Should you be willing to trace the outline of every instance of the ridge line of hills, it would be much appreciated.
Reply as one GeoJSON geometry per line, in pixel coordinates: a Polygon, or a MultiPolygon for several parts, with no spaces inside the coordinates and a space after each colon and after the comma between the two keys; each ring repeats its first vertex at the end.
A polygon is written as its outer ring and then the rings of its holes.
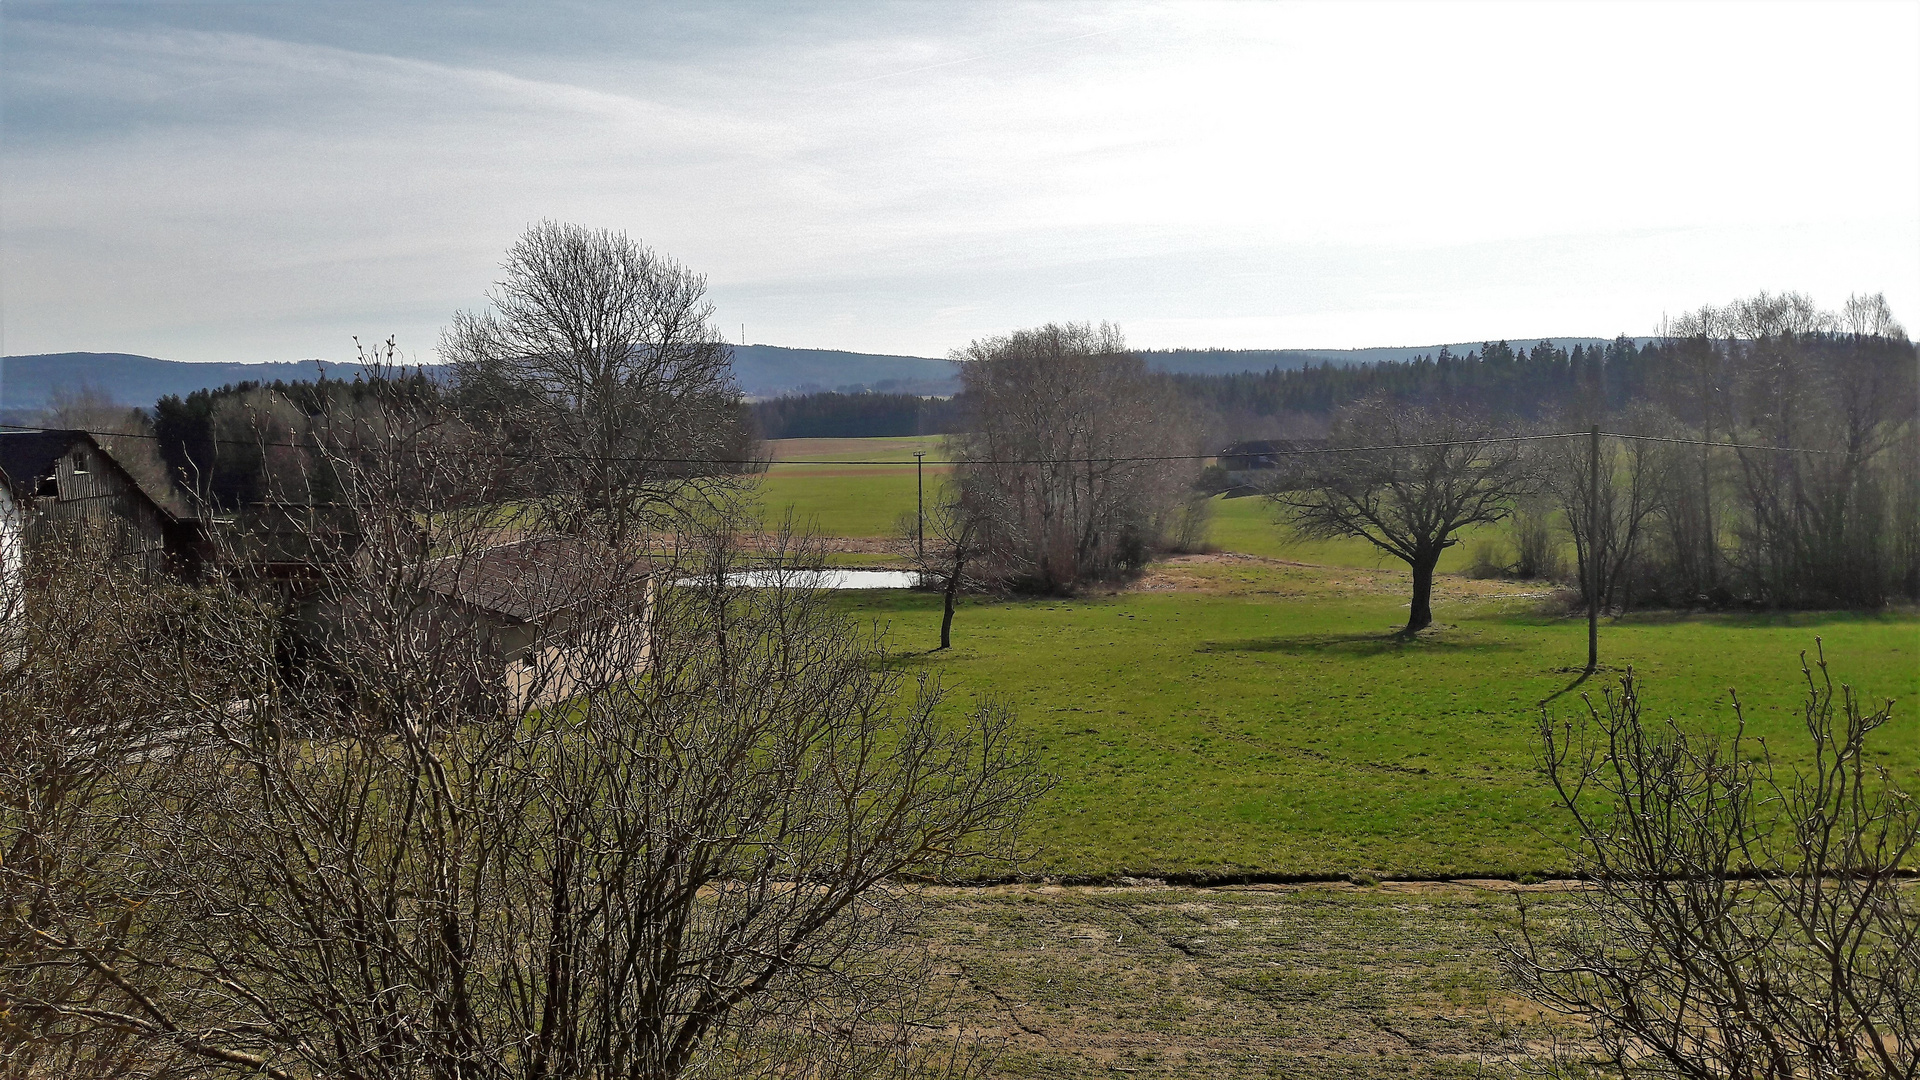
{"type": "MultiPolygon", "coordinates": [[[[58,396],[94,392],[127,406],[149,406],[161,397],[245,381],[312,380],[322,375],[349,379],[359,370],[355,364],[311,360],[251,363],[174,361],[127,353],[68,352],[0,357],[0,413],[17,414],[47,407],[58,396]]],[[[735,376],[749,399],[819,391],[899,393],[932,396],[953,394],[959,387],[954,363],[935,358],[763,345],[733,345],[735,376]]],[[[1446,348],[1460,356],[1482,346],[1481,342],[1426,346],[1353,349],[1160,349],[1136,350],[1153,370],[1172,373],[1222,374],[1334,364],[1338,366],[1405,361],[1446,348]]],[[[1608,339],[1582,337],[1550,339],[1560,346],[1604,344],[1608,339]]],[[[423,365],[431,374],[441,365],[423,365]]]]}

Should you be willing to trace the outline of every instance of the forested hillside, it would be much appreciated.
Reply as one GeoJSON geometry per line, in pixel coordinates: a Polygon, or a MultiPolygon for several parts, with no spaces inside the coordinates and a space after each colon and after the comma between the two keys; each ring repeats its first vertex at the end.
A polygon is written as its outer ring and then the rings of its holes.
{"type": "MultiPolygon", "coordinates": [[[[165,395],[181,396],[230,384],[311,381],[324,378],[351,379],[359,370],[357,363],[310,360],[287,362],[223,363],[186,362],[125,353],[70,352],[0,357],[0,411],[25,415],[75,395],[88,394],[123,405],[145,407],[165,395]]],[[[749,398],[828,391],[939,395],[952,393],[959,387],[953,365],[945,360],[899,355],[858,353],[841,350],[798,349],[756,344],[730,346],[734,379],[749,398]]],[[[425,363],[417,368],[430,378],[442,379],[445,369],[441,364],[425,363]]]]}

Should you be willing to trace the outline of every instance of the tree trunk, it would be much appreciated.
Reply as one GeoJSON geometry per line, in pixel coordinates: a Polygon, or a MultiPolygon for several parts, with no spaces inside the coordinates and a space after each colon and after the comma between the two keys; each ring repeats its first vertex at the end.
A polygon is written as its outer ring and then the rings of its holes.
{"type": "Polygon", "coordinates": [[[1403,632],[1409,636],[1430,625],[1432,621],[1431,598],[1434,570],[1438,560],[1438,553],[1430,555],[1423,554],[1411,564],[1413,583],[1413,591],[1408,622],[1403,632]]]}
{"type": "Polygon", "coordinates": [[[944,592],[944,606],[939,649],[944,650],[950,648],[950,632],[956,605],[956,593],[959,580],[959,573],[950,574],[944,592]]]}

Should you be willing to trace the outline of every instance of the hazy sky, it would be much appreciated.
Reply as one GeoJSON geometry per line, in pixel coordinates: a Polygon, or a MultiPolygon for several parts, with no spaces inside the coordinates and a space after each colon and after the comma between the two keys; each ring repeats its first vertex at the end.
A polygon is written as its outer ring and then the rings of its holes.
{"type": "Polygon", "coordinates": [[[1883,291],[1906,322],[1920,322],[1920,5],[1566,4],[763,5],[218,3],[6,3],[0,9],[5,91],[0,170],[0,344],[6,353],[118,350],[196,361],[350,356],[352,335],[387,336],[424,361],[451,311],[479,305],[508,243],[545,216],[623,230],[705,272],[726,334],[772,344],[941,355],[975,337],[1050,320],[1115,320],[1136,346],[1333,347],[1650,332],[1663,314],[1762,290],[1800,289],[1835,307],[1852,291],[1883,291]]]}

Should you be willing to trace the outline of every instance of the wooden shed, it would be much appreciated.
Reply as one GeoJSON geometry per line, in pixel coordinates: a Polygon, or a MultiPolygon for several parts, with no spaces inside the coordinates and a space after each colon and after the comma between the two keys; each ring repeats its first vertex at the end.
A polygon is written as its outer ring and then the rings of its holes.
{"type": "Polygon", "coordinates": [[[572,536],[542,535],[460,556],[443,557],[429,566],[425,584],[443,610],[476,637],[493,667],[484,690],[508,715],[571,697],[641,673],[651,659],[650,617],[655,586],[648,566],[641,560],[572,536]]]}

